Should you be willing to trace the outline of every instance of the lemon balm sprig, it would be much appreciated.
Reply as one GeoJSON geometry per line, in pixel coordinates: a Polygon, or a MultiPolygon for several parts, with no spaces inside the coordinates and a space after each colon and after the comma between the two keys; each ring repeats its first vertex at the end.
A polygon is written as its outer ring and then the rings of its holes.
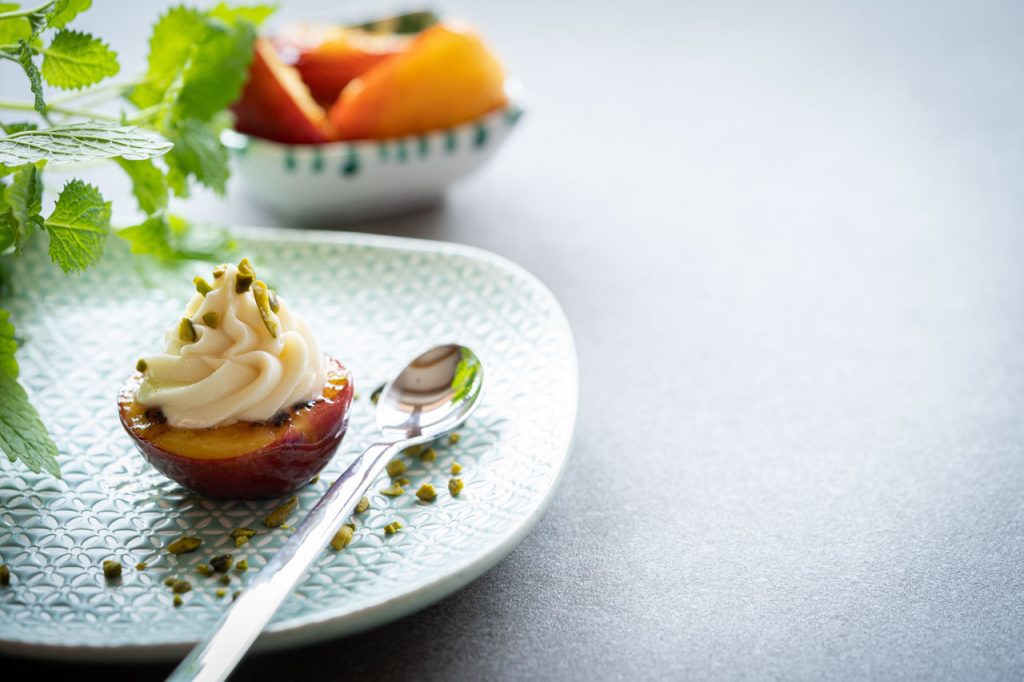
{"type": "MultiPolygon", "coordinates": [[[[244,84],[258,25],[275,9],[270,6],[217,6],[206,11],[175,5],[158,18],[153,27],[145,73],[137,81],[109,82],[121,70],[116,52],[99,37],[69,26],[79,15],[91,8],[92,0],[53,0],[30,7],[0,4],[0,62],[9,62],[25,74],[32,102],[0,101],[0,112],[10,112],[28,120],[0,120],[0,262],[20,255],[30,240],[48,237],[50,258],[65,273],[81,272],[100,260],[109,234],[128,241],[134,253],[168,261],[220,257],[231,242],[225,235],[195,239],[187,221],[168,210],[171,196],[187,197],[196,183],[223,194],[228,176],[227,154],[218,137],[228,121],[224,110],[238,97],[244,84]],[[96,161],[115,162],[129,178],[143,221],[120,229],[111,226],[111,205],[96,186],[76,177],[67,181],[57,194],[51,214],[42,214],[45,168],[96,161]],[[66,93],[47,102],[44,84],[66,93]],[[120,112],[111,111],[111,101],[119,102],[120,112]]],[[[18,380],[17,343],[13,322],[0,297],[0,452],[37,472],[44,470],[58,477],[57,448],[18,380]]]]}

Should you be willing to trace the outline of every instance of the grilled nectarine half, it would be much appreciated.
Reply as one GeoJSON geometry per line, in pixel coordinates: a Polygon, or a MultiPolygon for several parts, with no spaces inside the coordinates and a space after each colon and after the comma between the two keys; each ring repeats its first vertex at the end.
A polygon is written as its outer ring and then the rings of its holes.
{"type": "Polygon", "coordinates": [[[309,482],[331,459],[345,434],[353,392],[352,376],[341,363],[331,357],[326,359],[326,381],[320,396],[310,402],[291,406],[267,422],[241,422],[204,429],[176,428],[167,423],[159,409],[148,408],[136,402],[135,395],[144,375],[136,371],[122,386],[118,401],[120,421],[144,457],[162,474],[188,488],[208,497],[236,499],[259,499],[283,496],[309,482]]]}

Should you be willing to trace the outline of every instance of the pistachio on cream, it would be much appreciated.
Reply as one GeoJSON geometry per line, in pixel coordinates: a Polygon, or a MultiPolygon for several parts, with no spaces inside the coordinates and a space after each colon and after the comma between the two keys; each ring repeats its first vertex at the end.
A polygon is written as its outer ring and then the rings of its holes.
{"type": "Polygon", "coordinates": [[[164,353],[144,357],[140,363],[145,375],[136,393],[136,399],[140,404],[161,409],[170,425],[182,428],[207,428],[242,421],[267,421],[289,406],[316,398],[321,392],[325,379],[325,364],[316,341],[304,320],[289,310],[285,302],[255,278],[255,271],[246,259],[237,266],[223,265],[215,269],[212,283],[196,277],[197,292],[186,307],[184,317],[166,333],[164,353]]]}

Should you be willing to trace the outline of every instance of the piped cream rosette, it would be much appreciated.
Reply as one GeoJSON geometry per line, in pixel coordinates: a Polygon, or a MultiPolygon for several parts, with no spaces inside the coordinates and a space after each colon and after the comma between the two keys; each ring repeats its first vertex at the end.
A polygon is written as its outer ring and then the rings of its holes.
{"type": "Polygon", "coordinates": [[[212,284],[200,277],[195,278],[197,293],[187,305],[183,319],[167,332],[165,352],[141,359],[137,368],[145,374],[135,397],[140,404],[160,409],[171,426],[195,429],[215,427],[240,421],[265,422],[289,406],[319,397],[325,382],[325,364],[316,341],[304,319],[290,311],[284,301],[258,279],[247,258],[237,265],[222,265],[214,270],[212,284]]]}

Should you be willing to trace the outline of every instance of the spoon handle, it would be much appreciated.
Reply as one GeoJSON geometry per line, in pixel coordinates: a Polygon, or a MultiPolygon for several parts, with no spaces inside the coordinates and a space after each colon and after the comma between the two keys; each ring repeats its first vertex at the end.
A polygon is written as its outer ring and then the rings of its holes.
{"type": "Polygon", "coordinates": [[[333,484],[303,520],[294,533],[172,673],[167,680],[178,681],[192,680],[215,681],[225,680],[280,606],[304,576],[346,517],[350,515],[358,501],[389,460],[400,450],[401,443],[377,443],[366,449],[333,484]]]}

